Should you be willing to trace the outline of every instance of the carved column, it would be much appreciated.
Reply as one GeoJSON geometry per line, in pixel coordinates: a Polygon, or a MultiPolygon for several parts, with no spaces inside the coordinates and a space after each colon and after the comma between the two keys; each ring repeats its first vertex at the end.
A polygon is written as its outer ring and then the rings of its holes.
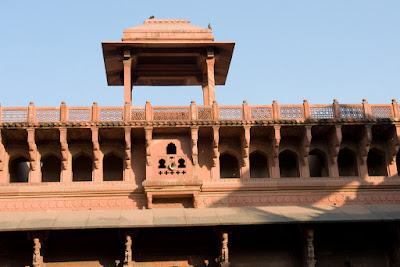
{"type": "Polygon", "coordinates": [[[124,129],[125,133],[125,161],[124,176],[124,180],[126,181],[130,181],[131,179],[131,157],[132,153],[131,146],[131,128],[129,127],[127,127],[124,129]]]}
{"type": "Polygon", "coordinates": [[[339,172],[337,160],[340,149],[340,145],[342,141],[342,136],[341,125],[334,125],[332,130],[328,137],[329,158],[329,165],[328,163],[329,168],[329,172],[331,177],[339,177],[339,172]]]}
{"type": "Polygon", "coordinates": [[[48,231],[44,231],[42,232],[28,232],[28,239],[33,241],[33,249],[32,266],[35,267],[43,267],[44,265],[42,249],[44,244],[44,242],[48,237],[49,233],[48,231]]]}
{"type": "Polygon", "coordinates": [[[132,59],[130,50],[125,49],[123,53],[123,58],[124,74],[124,103],[128,103],[131,107],[132,103],[132,59]]]}
{"type": "Polygon", "coordinates": [[[132,255],[132,238],[130,234],[126,234],[125,237],[125,256],[124,260],[123,267],[133,267],[134,265],[134,263],[132,255]]]}
{"type": "Polygon", "coordinates": [[[301,158],[300,162],[301,162],[300,170],[301,174],[301,177],[310,177],[310,175],[308,157],[310,150],[311,141],[312,137],[311,126],[305,126],[301,144],[300,156],[301,158]]]}
{"type": "Polygon", "coordinates": [[[228,239],[228,232],[221,232],[220,239],[221,237],[221,245],[219,261],[219,266],[222,267],[226,267],[230,266],[229,260],[229,256],[228,239]]]}
{"type": "Polygon", "coordinates": [[[153,127],[147,126],[145,128],[144,126],[145,132],[145,137],[146,155],[146,179],[150,179],[152,174],[151,171],[152,171],[151,166],[151,151],[152,137],[153,127]]]}
{"type": "Polygon", "coordinates": [[[93,157],[94,169],[92,175],[92,181],[95,182],[100,182],[103,180],[102,165],[101,158],[101,154],[99,140],[99,130],[96,126],[91,128],[92,134],[93,153],[93,157]]]}
{"type": "Polygon", "coordinates": [[[206,68],[207,66],[207,76],[208,96],[208,101],[207,105],[212,105],[213,101],[215,101],[215,76],[214,70],[215,60],[214,51],[210,48],[211,49],[207,49],[206,68]]]}
{"type": "Polygon", "coordinates": [[[27,137],[30,161],[30,173],[29,178],[30,176],[29,182],[32,183],[39,183],[41,182],[41,178],[39,175],[40,171],[37,165],[38,165],[37,158],[37,152],[38,154],[37,147],[35,141],[35,129],[33,128],[29,128],[27,129],[28,137],[27,137]]]}
{"type": "Polygon", "coordinates": [[[271,153],[272,157],[270,167],[271,165],[271,176],[272,178],[276,178],[280,177],[279,160],[279,148],[281,139],[281,135],[280,132],[281,126],[273,126],[274,129],[271,144],[271,153]]]}
{"type": "Polygon", "coordinates": [[[244,130],[242,138],[242,158],[243,162],[242,173],[242,177],[245,179],[249,179],[250,177],[250,163],[249,159],[250,143],[250,130],[251,126],[246,125],[242,127],[244,128],[244,130]]]}
{"type": "Polygon", "coordinates": [[[386,143],[387,151],[386,156],[387,154],[388,170],[388,176],[394,176],[398,175],[396,160],[400,145],[400,125],[394,125],[389,133],[389,135],[386,143]]]}
{"type": "Polygon", "coordinates": [[[62,167],[61,174],[61,181],[64,182],[72,182],[72,167],[70,154],[68,145],[67,140],[67,129],[65,128],[61,128],[59,129],[60,133],[60,139],[62,163],[61,166],[62,167]]]}
{"type": "Polygon", "coordinates": [[[361,177],[365,177],[368,176],[367,158],[372,139],[372,136],[371,125],[365,125],[360,133],[359,139],[359,154],[360,156],[358,160],[360,164],[359,165],[359,173],[361,177]]]}
{"type": "MultiPolygon", "coordinates": [[[[2,131],[0,128],[0,184],[2,183],[6,183],[6,163],[6,152],[5,147],[3,141],[2,131]]],[[[1,113],[0,115],[1,117],[1,113]]]]}
{"type": "Polygon", "coordinates": [[[193,178],[198,178],[198,167],[199,169],[198,162],[198,133],[199,127],[197,126],[192,126],[191,129],[191,138],[192,154],[193,172],[193,178]]]}
{"type": "Polygon", "coordinates": [[[315,267],[316,263],[314,248],[314,243],[313,245],[314,237],[314,231],[312,228],[308,228],[304,230],[305,245],[304,248],[304,261],[303,266],[308,267],[315,267]]]}
{"type": "Polygon", "coordinates": [[[211,172],[211,178],[214,179],[218,179],[220,178],[219,161],[219,126],[214,126],[212,127],[213,133],[213,141],[212,145],[213,149],[213,166],[211,172]]]}

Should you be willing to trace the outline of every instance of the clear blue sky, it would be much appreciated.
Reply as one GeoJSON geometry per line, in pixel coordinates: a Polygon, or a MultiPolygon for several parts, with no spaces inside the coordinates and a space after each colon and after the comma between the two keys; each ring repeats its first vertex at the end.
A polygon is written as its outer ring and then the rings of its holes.
{"type": "MultiPolygon", "coordinates": [[[[390,103],[392,98],[400,99],[400,0],[321,0],[207,1],[153,1],[137,0],[93,1],[86,0],[74,1],[4,1],[0,2],[0,101],[3,106],[26,106],[32,100],[38,106],[56,106],[65,100],[69,106],[87,106],[96,100],[101,106],[123,105],[123,87],[107,87],[101,47],[101,41],[120,41],[123,29],[139,25],[152,14],[157,18],[190,20],[194,25],[206,27],[211,22],[215,41],[235,41],[236,45],[226,85],[216,87],[216,96],[219,104],[240,105],[244,99],[250,104],[270,104],[275,99],[281,104],[301,104],[303,99],[308,99],[310,103],[329,104],[336,97],[340,103],[360,103],[364,97],[371,103],[390,103]]],[[[191,100],[202,103],[201,87],[133,87],[133,105],[143,105],[147,99],[154,105],[189,105],[191,100]]]]}

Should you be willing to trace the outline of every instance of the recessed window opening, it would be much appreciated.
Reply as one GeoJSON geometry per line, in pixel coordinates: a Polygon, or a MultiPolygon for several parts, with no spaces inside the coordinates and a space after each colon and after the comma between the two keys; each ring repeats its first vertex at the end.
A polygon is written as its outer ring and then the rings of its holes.
{"type": "Polygon", "coordinates": [[[103,162],[103,180],[106,181],[122,181],[123,179],[123,160],[119,157],[113,154],[109,154],[104,157],[103,162]]]}
{"type": "Polygon", "coordinates": [[[167,146],[167,154],[176,154],[176,148],[175,144],[171,143],[170,142],[167,146]]]}
{"type": "Polygon", "coordinates": [[[249,161],[250,159],[250,177],[253,178],[268,178],[269,176],[268,163],[267,158],[262,154],[257,152],[253,152],[255,153],[250,154],[249,161]]]}
{"type": "Polygon", "coordinates": [[[316,149],[310,152],[308,158],[309,165],[310,177],[325,177],[329,176],[328,172],[327,163],[325,159],[324,153],[316,149]]]}
{"type": "Polygon", "coordinates": [[[283,177],[300,177],[299,172],[297,154],[294,152],[289,150],[285,150],[279,154],[279,158],[280,176],[283,177]]]}
{"type": "Polygon", "coordinates": [[[178,162],[179,163],[178,168],[186,168],[185,161],[184,159],[179,159],[178,162]]]}
{"type": "Polygon", "coordinates": [[[398,176],[400,176],[400,149],[396,157],[396,161],[397,169],[398,176]]]}
{"type": "Polygon", "coordinates": [[[51,155],[43,158],[42,157],[41,164],[42,182],[60,182],[61,166],[61,160],[57,157],[53,155],[51,155]]]}
{"type": "Polygon", "coordinates": [[[92,158],[84,154],[81,155],[73,159],[72,165],[73,175],[73,181],[92,181],[92,175],[93,163],[92,158]]]}
{"type": "Polygon", "coordinates": [[[240,178],[239,165],[238,161],[236,157],[227,153],[220,155],[220,177],[223,178],[240,178]]]}
{"type": "Polygon", "coordinates": [[[30,167],[29,160],[24,157],[19,157],[13,160],[12,160],[9,166],[10,179],[10,183],[20,183],[18,182],[24,183],[28,182],[29,176],[30,167]]]}
{"type": "Polygon", "coordinates": [[[339,151],[338,160],[339,176],[358,176],[357,165],[357,163],[355,155],[350,149],[344,148],[339,151]]]}
{"type": "Polygon", "coordinates": [[[165,163],[167,162],[163,159],[161,159],[159,160],[159,164],[158,168],[166,168],[165,163]]]}
{"type": "Polygon", "coordinates": [[[386,164],[383,152],[377,149],[373,149],[369,151],[367,159],[368,173],[369,176],[387,176],[387,171],[386,164]]]}

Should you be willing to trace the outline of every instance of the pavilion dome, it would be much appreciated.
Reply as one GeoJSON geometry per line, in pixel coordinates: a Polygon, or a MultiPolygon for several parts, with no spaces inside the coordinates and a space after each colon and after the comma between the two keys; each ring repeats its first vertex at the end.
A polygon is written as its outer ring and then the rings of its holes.
{"type": "Polygon", "coordinates": [[[190,24],[190,21],[178,19],[148,19],[142,25],[126,29],[123,32],[122,41],[127,42],[152,42],[150,43],[159,42],[163,43],[188,42],[210,42],[214,41],[214,37],[212,35],[212,30],[190,24]]]}

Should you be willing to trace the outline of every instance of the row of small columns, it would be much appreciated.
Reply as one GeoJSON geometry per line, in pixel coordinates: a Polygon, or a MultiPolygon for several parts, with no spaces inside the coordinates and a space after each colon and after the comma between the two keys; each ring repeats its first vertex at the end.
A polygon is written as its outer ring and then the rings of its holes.
{"type": "MultiPolygon", "coordinates": [[[[315,267],[316,262],[314,248],[314,229],[309,226],[305,227],[300,227],[303,237],[303,246],[304,250],[303,255],[303,266],[310,267],[315,267]]],[[[49,235],[49,231],[39,231],[37,232],[29,232],[27,237],[33,241],[33,250],[32,267],[44,267],[44,259],[41,252],[44,243],[49,235]]],[[[232,232],[232,228],[214,228],[215,233],[218,235],[220,241],[219,248],[219,256],[216,260],[220,267],[230,267],[229,254],[228,237],[232,232]]],[[[133,238],[136,232],[127,230],[122,232],[125,238],[125,246],[123,266],[126,267],[133,267],[135,263],[132,252],[133,238]]],[[[119,261],[116,261],[116,266],[119,266],[119,261]]]]}
{"type": "MultiPolygon", "coordinates": [[[[203,72],[203,82],[202,86],[203,92],[204,105],[211,105],[215,100],[215,73],[214,69],[215,63],[215,59],[214,50],[211,48],[207,48],[206,55],[203,62],[205,64],[203,72]]],[[[137,56],[128,49],[123,50],[123,56],[124,90],[124,103],[127,103],[130,107],[132,104],[132,85],[133,87],[132,78],[132,72],[137,60],[137,56]]]]}

